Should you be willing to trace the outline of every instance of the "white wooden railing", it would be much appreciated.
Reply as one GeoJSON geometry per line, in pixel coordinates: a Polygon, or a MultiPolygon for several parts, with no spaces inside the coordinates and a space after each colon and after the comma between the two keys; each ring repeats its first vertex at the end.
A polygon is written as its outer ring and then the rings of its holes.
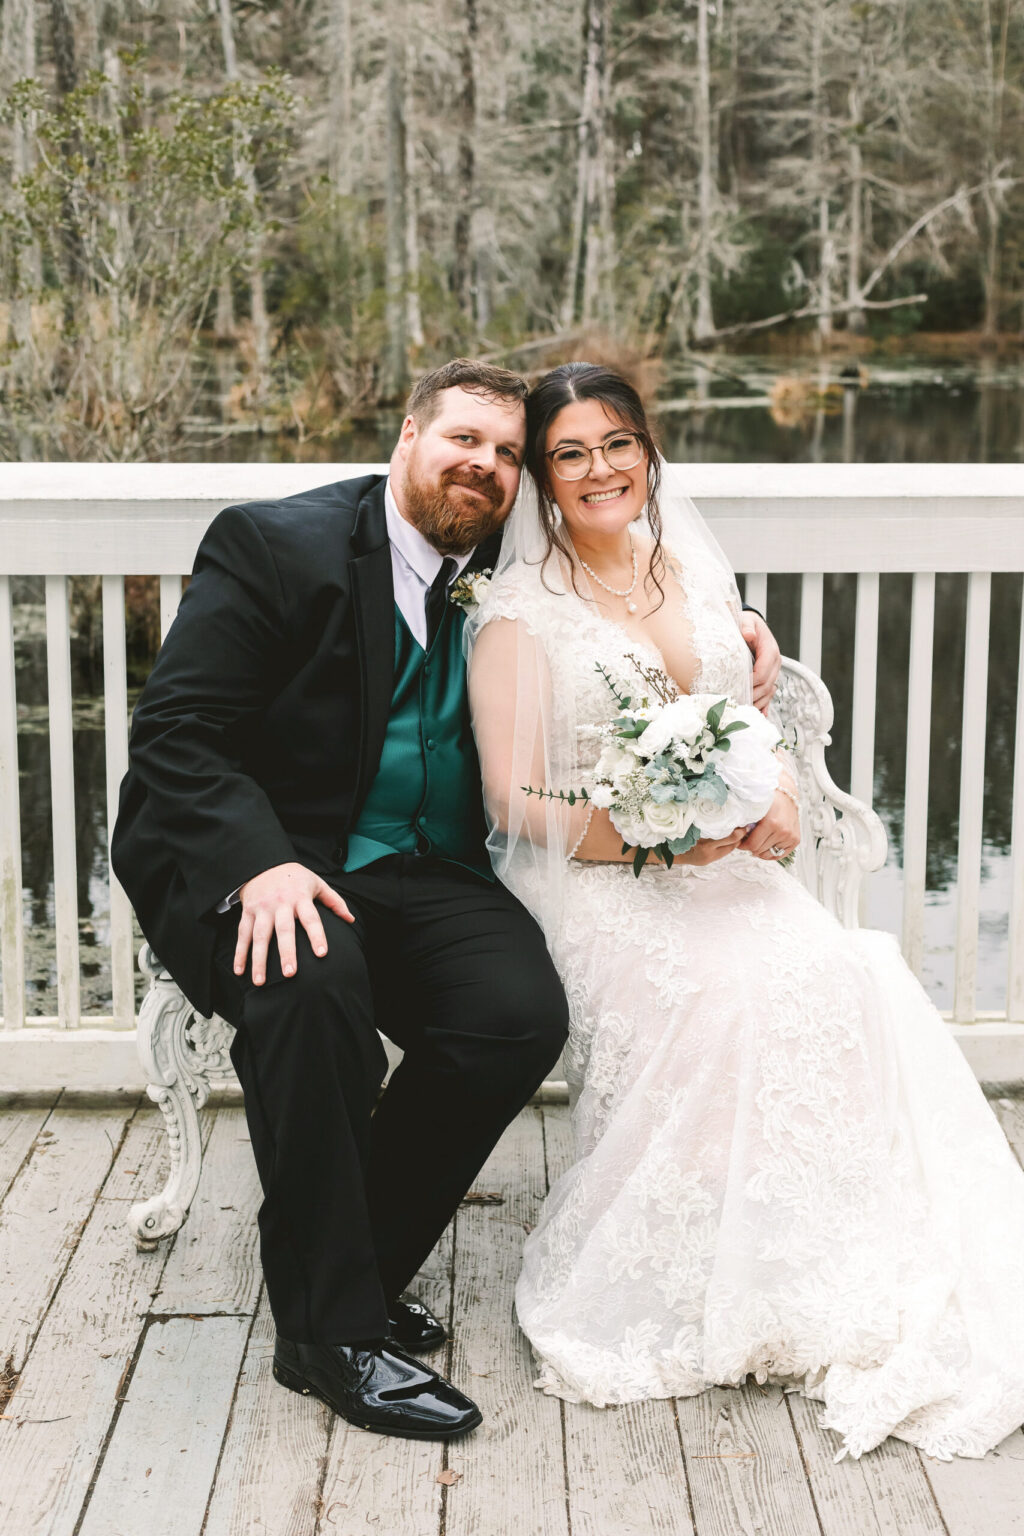
{"type": "MultiPolygon", "coordinates": [[[[110,930],[113,1012],[102,1018],[81,1015],[80,999],[68,579],[74,575],[102,576],[104,682],[108,826],[112,825],[127,754],[124,576],[159,576],[162,635],[172,621],[197,543],[215,512],[231,502],[277,497],[383,465],[0,465],[0,960],[3,972],[0,1086],[42,1086],[58,1080],[86,1086],[140,1083],[130,1040],[135,1021],[131,913],[123,892],[111,876],[110,930]],[[45,586],[58,1016],[26,1018],[11,577],[42,574],[45,586]]],[[[872,798],[880,574],[913,572],[901,945],[911,967],[920,974],[923,958],[935,576],[942,571],[969,573],[962,739],[976,746],[962,754],[953,1025],[976,1069],[984,1078],[1024,1078],[1024,689],[1018,689],[1006,1007],[981,1019],[976,1009],[988,648],[992,572],[1024,573],[1024,469],[1014,466],[918,465],[693,465],[692,493],[746,583],[747,600],[766,612],[769,574],[801,575],[799,660],[821,671],[824,574],[842,572],[857,574],[851,761],[851,792],[869,804],[872,798]]],[[[1024,630],[1022,626],[1019,675],[1024,677],[1024,630]]]]}

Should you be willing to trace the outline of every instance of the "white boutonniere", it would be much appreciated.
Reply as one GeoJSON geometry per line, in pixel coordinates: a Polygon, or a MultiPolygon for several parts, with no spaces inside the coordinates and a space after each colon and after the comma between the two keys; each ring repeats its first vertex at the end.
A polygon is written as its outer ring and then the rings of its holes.
{"type": "Polygon", "coordinates": [[[450,601],[469,612],[478,607],[483,600],[489,588],[492,570],[490,568],[477,572],[468,572],[457,579],[451,588],[450,601]]]}

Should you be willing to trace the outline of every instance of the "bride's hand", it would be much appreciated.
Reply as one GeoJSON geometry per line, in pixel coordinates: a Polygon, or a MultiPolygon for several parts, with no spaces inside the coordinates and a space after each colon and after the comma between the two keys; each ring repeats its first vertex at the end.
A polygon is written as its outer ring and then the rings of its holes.
{"type": "Polygon", "coordinates": [[[700,866],[709,865],[732,852],[741,845],[746,835],[746,828],[740,827],[725,837],[718,839],[700,839],[696,845],[686,853],[676,856],[675,863],[700,866]]]}
{"type": "Polygon", "coordinates": [[[784,856],[794,851],[801,841],[800,835],[799,812],[789,797],[777,790],[771,808],[741,841],[738,847],[754,856],[767,860],[773,860],[784,856]]]}

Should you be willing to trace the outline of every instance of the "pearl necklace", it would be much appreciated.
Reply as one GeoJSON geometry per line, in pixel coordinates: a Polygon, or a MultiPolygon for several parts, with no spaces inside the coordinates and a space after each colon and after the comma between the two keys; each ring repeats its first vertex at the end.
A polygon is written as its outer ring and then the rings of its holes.
{"type": "Polygon", "coordinates": [[[636,586],[638,577],[638,563],[636,551],[631,531],[627,526],[627,535],[629,539],[632,561],[632,580],[630,586],[626,589],[617,589],[611,586],[601,579],[589,564],[577,554],[577,558],[581,566],[591,578],[603,589],[613,595],[626,599],[626,608],[629,613],[637,612],[637,603],[629,600],[636,586]]]}

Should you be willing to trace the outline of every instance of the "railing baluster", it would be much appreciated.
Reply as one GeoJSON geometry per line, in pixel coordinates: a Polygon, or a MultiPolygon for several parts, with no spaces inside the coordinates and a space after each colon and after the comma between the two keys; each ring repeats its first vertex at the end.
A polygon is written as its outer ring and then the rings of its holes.
{"type": "Polygon", "coordinates": [[[1009,917],[1009,937],[1007,1018],[1015,1022],[1024,1022],[1024,591],[1022,591],[1021,635],[1018,667],[1013,800],[1011,831],[1012,866],[1009,917]]]}
{"type": "MultiPolygon", "coordinates": [[[[102,580],[105,750],[108,846],[117,815],[119,787],[128,765],[127,692],[124,590],[123,577],[104,575],[102,580]]],[[[110,947],[114,1022],[117,1027],[130,1028],[134,1022],[134,965],[131,908],[128,898],[108,862],[110,898],[110,947]]]]}
{"type": "Polygon", "coordinates": [[[913,576],[910,647],[904,816],[902,950],[908,965],[920,979],[923,970],[924,946],[931,710],[935,595],[935,573],[919,573],[913,576]]]}
{"type": "Polygon", "coordinates": [[[766,573],[748,574],[745,579],[745,602],[750,606],[758,610],[763,616],[767,617],[767,607],[768,585],[766,573]]]}
{"type": "Polygon", "coordinates": [[[817,675],[821,672],[823,591],[823,573],[806,573],[802,576],[799,648],[799,660],[817,675]]]}
{"type": "Polygon", "coordinates": [[[78,1028],[80,1020],[80,985],[77,885],[77,858],[73,756],[72,702],[68,600],[68,577],[48,575],[45,579],[50,769],[52,808],[54,891],[59,1022],[62,1028],[78,1028]]]}
{"type": "Polygon", "coordinates": [[[879,597],[879,575],[875,573],[860,573],[857,579],[852,718],[851,771],[851,794],[870,806],[873,800],[879,597]]]}
{"type": "Polygon", "coordinates": [[[25,1011],[24,976],[24,937],[22,907],[22,880],[14,641],[10,578],[4,574],[0,579],[0,962],[3,968],[3,1023],[6,1030],[23,1027],[25,1011]]]}
{"type": "Polygon", "coordinates": [[[956,945],[953,1014],[955,1022],[971,1023],[975,1016],[975,1009],[982,844],[989,622],[991,599],[991,575],[987,572],[970,572],[968,586],[960,787],[956,945]]]}
{"type": "Polygon", "coordinates": [[[162,643],[175,617],[182,595],[182,577],[162,575],[159,579],[160,601],[160,634],[162,643]]]}

